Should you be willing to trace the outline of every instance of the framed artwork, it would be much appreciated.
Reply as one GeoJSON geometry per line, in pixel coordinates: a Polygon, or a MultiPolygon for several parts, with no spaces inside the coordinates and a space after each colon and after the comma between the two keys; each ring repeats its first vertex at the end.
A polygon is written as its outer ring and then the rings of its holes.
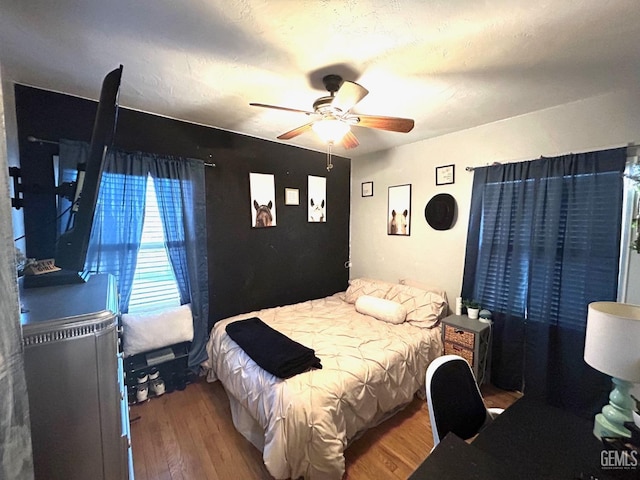
{"type": "Polygon", "coordinates": [[[455,180],[455,165],[448,165],[444,166],[436,167],[436,185],[454,184],[455,180]]]}
{"type": "Polygon", "coordinates": [[[299,191],[298,189],[290,188],[285,188],[285,205],[299,205],[299,191]]]}
{"type": "Polygon", "coordinates": [[[276,226],[275,189],[274,174],[269,174],[249,173],[250,183],[250,194],[251,226],[254,228],[263,228],[276,226]]]}
{"type": "Polygon", "coordinates": [[[361,185],[362,190],[361,191],[361,196],[364,197],[368,197],[373,196],[373,182],[371,181],[369,182],[363,182],[361,185]]]}
{"type": "Polygon", "coordinates": [[[308,222],[326,222],[326,178],[308,175],[308,222]]]}
{"type": "Polygon", "coordinates": [[[411,184],[404,185],[392,186],[388,188],[388,212],[387,217],[388,235],[395,235],[410,236],[411,210],[411,184]]]}

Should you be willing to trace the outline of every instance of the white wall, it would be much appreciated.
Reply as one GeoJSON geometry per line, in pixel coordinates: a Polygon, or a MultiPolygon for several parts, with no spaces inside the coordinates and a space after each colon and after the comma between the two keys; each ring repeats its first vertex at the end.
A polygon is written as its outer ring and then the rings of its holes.
{"type": "MultiPolygon", "coordinates": [[[[481,166],[496,162],[509,162],[535,159],[541,156],[555,156],[573,152],[583,152],[640,143],[640,90],[631,92],[616,92],[451,134],[401,147],[352,159],[351,244],[351,278],[370,277],[393,281],[403,278],[411,278],[442,287],[447,291],[450,303],[461,293],[466,237],[473,174],[465,171],[465,166],[481,166]],[[387,187],[407,183],[412,184],[411,233],[410,237],[390,236],[386,233],[387,187]],[[424,220],[424,209],[429,199],[437,193],[450,193],[458,202],[458,219],[451,230],[435,231],[424,220]],[[455,185],[435,186],[435,166],[455,164],[455,185]],[[374,181],[374,197],[360,197],[361,182],[374,181]]],[[[640,285],[629,289],[638,291],[636,298],[640,298],[640,285]]]]}
{"type": "Polygon", "coordinates": [[[9,131],[5,124],[5,116],[3,88],[0,83],[0,292],[0,310],[2,314],[0,322],[0,390],[0,442],[2,453],[0,460],[0,478],[23,479],[33,479],[33,465],[27,393],[22,354],[18,290],[13,243],[13,230],[11,220],[11,209],[9,199],[8,180],[7,142],[9,131]]]}

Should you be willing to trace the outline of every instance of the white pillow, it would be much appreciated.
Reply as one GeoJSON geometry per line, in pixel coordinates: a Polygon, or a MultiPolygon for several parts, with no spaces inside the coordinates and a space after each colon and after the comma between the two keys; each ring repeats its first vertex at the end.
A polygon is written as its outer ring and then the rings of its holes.
{"type": "Polygon", "coordinates": [[[385,298],[401,304],[405,306],[407,313],[406,321],[414,325],[421,327],[432,328],[439,324],[440,319],[446,311],[448,305],[445,299],[440,295],[432,291],[428,292],[419,288],[398,284],[391,289],[387,294],[385,298]]]}
{"type": "Polygon", "coordinates": [[[432,285],[426,284],[422,282],[411,279],[404,278],[399,280],[399,284],[417,288],[429,292],[434,292],[441,296],[444,300],[448,302],[446,291],[432,285]]]}
{"type": "Polygon", "coordinates": [[[382,298],[387,294],[394,284],[379,280],[364,278],[357,278],[349,281],[349,286],[345,294],[345,300],[349,303],[355,303],[358,298],[363,295],[367,295],[382,298]]]}
{"type": "Polygon", "coordinates": [[[194,333],[192,315],[189,303],[179,307],[152,313],[140,315],[122,314],[123,334],[123,349],[125,357],[187,341],[192,341],[194,333]]]}
{"type": "Polygon", "coordinates": [[[355,309],[360,313],[372,316],[379,320],[394,324],[399,324],[405,321],[407,314],[407,310],[403,305],[396,302],[368,295],[362,295],[355,301],[355,309]]]}

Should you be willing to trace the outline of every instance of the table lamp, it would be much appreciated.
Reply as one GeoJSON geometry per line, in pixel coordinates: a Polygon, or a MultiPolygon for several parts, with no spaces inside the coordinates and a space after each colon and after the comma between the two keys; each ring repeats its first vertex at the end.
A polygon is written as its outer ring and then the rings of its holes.
{"type": "Polygon", "coordinates": [[[640,382],[640,306],[613,302],[593,302],[588,307],[584,360],[595,369],[612,377],[614,387],[609,397],[609,402],[595,418],[594,435],[600,439],[604,437],[630,437],[631,433],[623,424],[632,421],[632,413],[635,403],[630,395],[631,384],[640,382]]]}

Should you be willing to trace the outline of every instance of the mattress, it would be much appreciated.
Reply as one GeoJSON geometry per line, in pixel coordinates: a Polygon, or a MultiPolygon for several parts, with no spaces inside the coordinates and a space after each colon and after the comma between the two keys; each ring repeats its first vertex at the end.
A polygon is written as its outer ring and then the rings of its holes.
{"type": "Polygon", "coordinates": [[[204,365],[209,381],[221,381],[230,398],[235,426],[246,438],[263,451],[264,464],[275,478],[341,479],[345,470],[344,451],[348,444],[366,429],[376,425],[411,401],[417,391],[423,391],[426,368],[433,359],[442,354],[441,327],[425,328],[410,323],[392,324],[358,312],[353,303],[346,302],[344,292],[324,298],[292,305],[251,312],[219,321],[213,327],[207,346],[209,359],[204,365]],[[259,367],[225,332],[226,324],[250,317],[256,317],[296,341],[314,350],[322,363],[322,369],[314,369],[285,380],[278,378],[259,367]]]}

